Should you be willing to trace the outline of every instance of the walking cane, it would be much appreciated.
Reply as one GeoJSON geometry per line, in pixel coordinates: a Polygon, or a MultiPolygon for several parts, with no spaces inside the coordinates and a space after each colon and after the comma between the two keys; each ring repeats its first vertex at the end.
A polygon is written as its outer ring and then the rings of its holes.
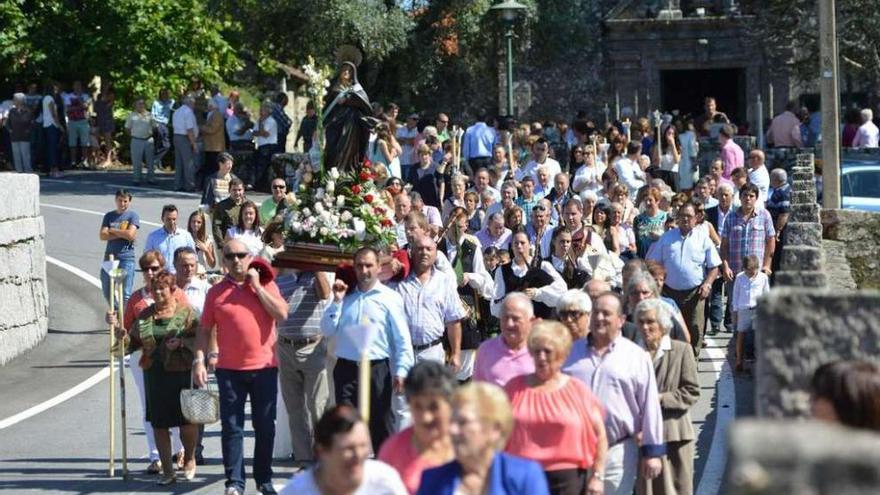
{"type": "MultiPolygon", "coordinates": [[[[109,476],[113,477],[115,474],[115,384],[114,370],[115,362],[114,349],[116,325],[111,323],[109,329],[109,435],[109,476]]],[[[116,307],[115,303],[116,299],[115,295],[117,291],[116,287],[115,270],[118,264],[113,255],[109,255],[108,261],[103,268],[107,273],[109,279],[110,287],[109,309],[111,313],[115,313],[116,307]]]]}
{"type": "MultiPolygon", "coordinates": [[[[127,428],[126,405],[125,370],[124,361],[127,336],[123,336],[118,342],[118,364],[120,383],[120,392],[119,399],[120,403],[121,421],[122,447],[122,478],[127,481],[129,473],[127,463],[127,428]]],[[[124,278],[126,275],[122,269],[116,268],[113,278],[117,280],[116,285],[116,299],[118,311],[118,322],[124,321],[124,278]]]]}

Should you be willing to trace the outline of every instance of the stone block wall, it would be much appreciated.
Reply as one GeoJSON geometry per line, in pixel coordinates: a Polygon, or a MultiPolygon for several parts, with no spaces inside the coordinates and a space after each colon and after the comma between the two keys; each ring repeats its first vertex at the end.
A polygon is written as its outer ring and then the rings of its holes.
{"type": "Polygon", "coordinates": [[[782,249],[781,265],[775,276],[775,286],[806,287],[824,287],[828,285],[822,241],[822,229],[819,220],[819,207],[816,201],[816,191],[813,176],[813,154],[803,154],[798,156],[798,163],[791,168],[792,206],[790,217],[783,234],[782,242],[777,245],[777,249],[782,249]]]}
{"type": "Polygon", "coordinates": [[[850,429],[831,424],[814,422],[789,422],[758,420],[736,421],[729,433],[730,454],[724,493],[731,495],[825,494],[846,495],[869,495],[880,493],[880,451],[876,448],[880,443],[880,435],[867,431],[850,429]]]}
{"type": "Polygon", "coordinates": [[[854,210],[835,209],[821,211],[823,238],[839,242],[853,278],[858,288],[880,289],[880,213],[854,210]]]}
{"type": "Polygon", "coordinates": [[[6,192],[0,204],[0,366],[16,356],[39,343],[48,332],[48,298],[44,239],[45,235],[44,223],[39,210],[39,181],[37,175],[4,173],[0,175],[0,189],[6,192]]]}
{"type": "Polygon", "coordinates": [[[755,397],[757,415],[764,417],[803,417],[809,414],[809,397],[810,381],[816,368],[825,363],[841,359],[867,359],[880,363],[880,291],[834,291],[811,288],[781,288],[777,285],[769,294],[763,297],[758,305],[755,327],[757,352],[755,397]]]}

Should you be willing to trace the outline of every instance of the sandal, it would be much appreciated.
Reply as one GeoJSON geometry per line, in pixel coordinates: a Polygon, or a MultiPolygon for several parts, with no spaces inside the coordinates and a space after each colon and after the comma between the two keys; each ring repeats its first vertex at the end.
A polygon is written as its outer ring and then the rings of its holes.
{"type": "Polygon", "coordinates": [[[173,484],[176,482],[176,476],[175,474],[171,474],[169,475],[165,474],[161,476],[161,477],[157,482],[156,484],[161,486],[165,486],[173,484]]]}
{"type": "Polygon", "coordinates": [[[151,462],[146,471],[149,474],[157,474],[161,473],[162,469],[162,465],[160,460],[155,460],[151,462]]]}

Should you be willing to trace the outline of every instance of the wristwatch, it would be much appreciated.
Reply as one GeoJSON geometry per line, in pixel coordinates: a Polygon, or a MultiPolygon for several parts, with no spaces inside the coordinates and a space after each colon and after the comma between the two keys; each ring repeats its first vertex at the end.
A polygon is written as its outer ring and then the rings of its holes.
{"type": "Polygon", "coordinates": [[[207,359],[214,359],[219,357],[219,352],[209,352],[207,355],[207,359]]]}

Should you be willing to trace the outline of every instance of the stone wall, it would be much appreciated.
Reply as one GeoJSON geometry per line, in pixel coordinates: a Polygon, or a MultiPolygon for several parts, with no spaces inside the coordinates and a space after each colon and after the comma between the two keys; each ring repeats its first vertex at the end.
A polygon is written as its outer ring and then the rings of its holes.
{"type": "Polygon", "coordinates": [[[880,289],[880,213],[854,210],[832,209],[834,210],[822,210],[821,218],[824,238],[834,241],[840,241],[839,245],[842,249],[850,268],[851,274],[858,288],[880,289]]]}
{"type": "Polygon", "coordinates": [[[824,423],[810,422],[787,422],[758,420],[736,421],[729,434],[730,454],[724,493],[731,495],[776,495],[780,494],[815,495],[825,494],[848,495],[871,495],[880,493],[880,451],[876,448],[880,443],[880,435],[824,423]]]}
{"type": "Polygon", "coordinates": [[[833,291],[810,288],[781,288],[777,285],[758,305],[755,327],[757,352],[755,397],[757,415],[765,417],[802,417],[808,415],[810,381],[815,370],[820,365],[834,360],[860,358],[880,362],[880,291],[833,291]]]}
{"type": "Polygon", "coordinates": [[[39,343],[48,331],[48,300],[44,238],[44,223],[39,211],[39,182],[37,174],[0,174],[0,190],[5,191],[3,201],[0,201],[0,365],[4,364],[19,354],[39,343]]]}
{"type": "Polygon", "coordinates": [[[819,207],[816,201],[816,192],[813,171],[813,154],[803,154],[798,156],[798,163],[792,169],[792,186],[791,214],[783,235],[782,241],[776,248],[782,250],[781,265],[775,276],[775,284],[779,286],[802,287],[827,287],[827,275],[824,270],[824,255],[822,247],[822,229],[819,220],[819,207]]]}

